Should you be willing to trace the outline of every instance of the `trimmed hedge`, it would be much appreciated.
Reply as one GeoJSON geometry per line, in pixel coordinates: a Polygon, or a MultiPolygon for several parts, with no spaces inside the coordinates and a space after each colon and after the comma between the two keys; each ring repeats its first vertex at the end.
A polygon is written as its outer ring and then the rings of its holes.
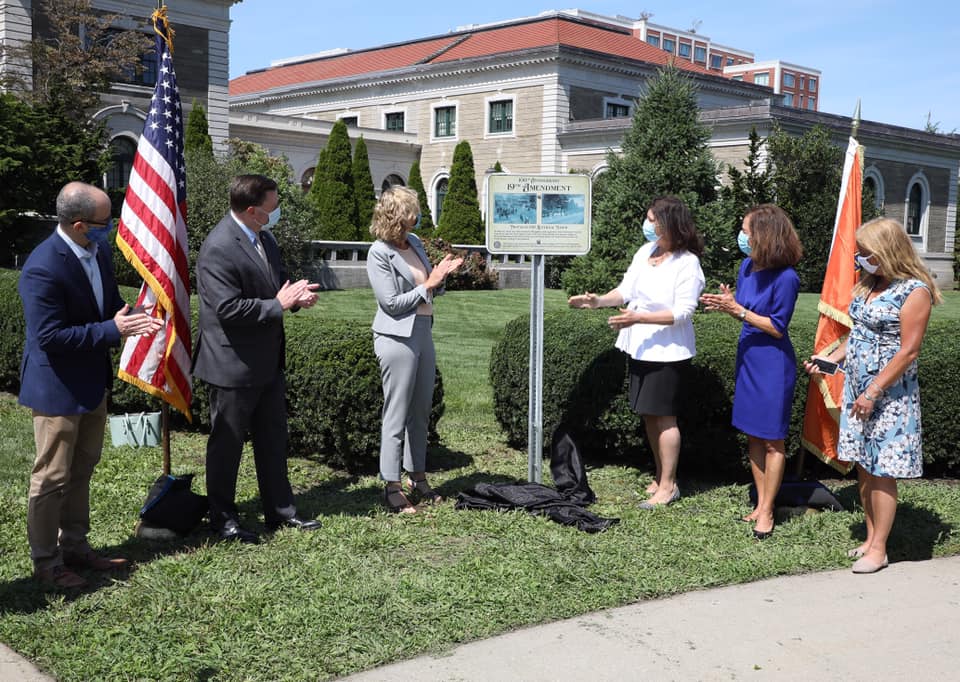
{"type": "MultiPolygon", "coordinates": [[[[626,355],[613,348],[616,334],[605,325],[611,311],[568,310],[544,316],[544,432],[546,448],[553,430],[565,421],[574,431],[588,456],[599,458],[613,456],[633,459],[649,457],[642,420],[631,411],[627,403],[626,355]]],[[[684,475],[714,476],[742,471],[746,456],[746,438],[730,426],[734,380],[734,368],[739,325],[726,316],[697,313],[694,318],[698,351],[686,378],[689,389],[678,418],[682,436],[681,469],[684,475]]],[[[931,321],[920,358],[925,469],[926,476],[960,476],[960,424],[955,418],[954,387],[960,383],[960,356],[956,351],[957,323],[937,320],[931,321]]],[[[494,396],[494,412],[511,445],[522,449],[527,443],[529,315],[510,321],[491,352],[490,375],[494,396]]],[[[799,364],[813,344],[815,324],[794,322],[789,331],[798,355],[798,374],[787,446],[789,452],[798,452],[809,379],[799,364]]]]}
{"type": "MultiPolygon", "coordinates": [[[[289,454],[312,458],[334,467],[354,472],[373,472],[378,466],[381,414],[383,400],[379,366],[373,350],[372,333],[368,325],[327,320],[315,315],[302,313],[286,317],[286,367],[288,418],[290,437],[289,454]]],[[[25,335],[25,324],[16,285],[19,273],[0,269],[0,390],[19,392],[19,371],[25,335]]],[[[126,382],[115,380],[109,409],[115,413],[159,410],[159,401],[126,382]]],[[[191,408],[194,418],[193,427],[175,410],[170,411],[173,425],[182,428],[209,427],[209,405],[205,383],[195,380],[191,408]]],[[[438,367],[429,431],[431,443],[438,443],[437,424],[444,412],[442,376],[438,367]]],[[[197,305],[193,305],[193,334],[196,339],[197,305]]],[[[135,291],[122,291],[128,301],[135,297],[135,291]]],[[[115,368],[119,359],[118,350],[114,358],[115,368]]]]}

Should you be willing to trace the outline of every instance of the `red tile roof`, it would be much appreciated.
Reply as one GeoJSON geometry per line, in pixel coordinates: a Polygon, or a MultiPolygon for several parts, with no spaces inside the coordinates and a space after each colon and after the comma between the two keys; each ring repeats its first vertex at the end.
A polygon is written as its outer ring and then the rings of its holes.
{"type": "Polygon", "coordinates": [[[673,56],[642,41],[634,35],[567,18],[551,17],[532,21],[474,30],[442,37],[354,52],[251,72],[230,81],[229,94],[235,96],[263,92],[282,87],[328,80],[413,66],[419,63],[444,63],[554,45],[582,49],[632,60],[662,65],[671,60],[681,69],[706,74],[711,73],[704,67],[673,56]]]}

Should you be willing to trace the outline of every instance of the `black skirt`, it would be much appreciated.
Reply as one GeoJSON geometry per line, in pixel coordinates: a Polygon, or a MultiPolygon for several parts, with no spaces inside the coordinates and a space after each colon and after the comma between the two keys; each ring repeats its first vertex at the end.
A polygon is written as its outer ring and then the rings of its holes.
{"type": "Polygon", "coordinates": [[[683,377],[686,367],[691,363],[690,359],[672,362],[653,362],[637,360],[629,358],[629,399],[631,408],[639,415],[676,416],[679,412],[683,395],[683,377]]]}

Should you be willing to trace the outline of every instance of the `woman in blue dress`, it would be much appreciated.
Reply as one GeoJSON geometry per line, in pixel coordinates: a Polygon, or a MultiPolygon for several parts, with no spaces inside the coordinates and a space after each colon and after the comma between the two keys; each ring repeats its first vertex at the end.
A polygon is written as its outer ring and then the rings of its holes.
{"type": "MultiPolygon", "coordinates": [[[[854,288],[849,313],[853,326],[845,342],[825,358],[834,362],[845,362],[844,389],[837,450],[839,460],[856,463],[866,526],[866,540],[847,554],[858,559],[853,566],[853,573],[874,573],[888,565],[886,545],[897,509],[897,479],[922,476],[921,420],[917,360],[933,304],[941,302],[943,298],[901,224],[888,218],[879,218],[863,224],[856,233],[857,264],[861,269],[861,278],[854,288]]],[[[804,363],[808,374],[820,372],[813,363],[804,363]]]]}
{"type": "Polygon", "coordinates": [[[799,278],[794,268],[802,255],[802,247],[791,220],[783,210],[771,203],[753,208],[744,218],[738,241],[741,249],[747,256],[740,268],[735,294],[724,284],[719,294],[706,294],[701,297],[707,309],[725,312],[742,322],[736,360],[732,425],[748,436],[748,453],[758,498],[756,507],[743,521],[755,522],[753,533],[758,540],[772,536],[774,525],[774,504],[783,476],[785,465],[785,440],[789,427],[796,373],[796,356],[787,332],[799,292],[799,278]]]}

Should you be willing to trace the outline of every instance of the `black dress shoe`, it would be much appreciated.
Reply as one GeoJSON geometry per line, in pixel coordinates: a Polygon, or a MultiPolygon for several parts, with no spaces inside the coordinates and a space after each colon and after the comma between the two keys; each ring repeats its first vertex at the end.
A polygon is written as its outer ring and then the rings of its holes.
{"type": "Polygon", "coordinates": [[[274,521],[270,521],[266,523],[269,530],[274,531],[284,528],[292,528],[304,531],[312,531],[321,528],[321,522],[314,519],[304,519],[294,514],[294,516],[274,521]]]}
{"type": "Polygon", "coordinates": [[[237,541],[248,544],[255,544],[259,542],[259,536],[255,533],[241,527],[236,520],[230,519],[217,531],[220,540],[229,541],[237,541]]]}

